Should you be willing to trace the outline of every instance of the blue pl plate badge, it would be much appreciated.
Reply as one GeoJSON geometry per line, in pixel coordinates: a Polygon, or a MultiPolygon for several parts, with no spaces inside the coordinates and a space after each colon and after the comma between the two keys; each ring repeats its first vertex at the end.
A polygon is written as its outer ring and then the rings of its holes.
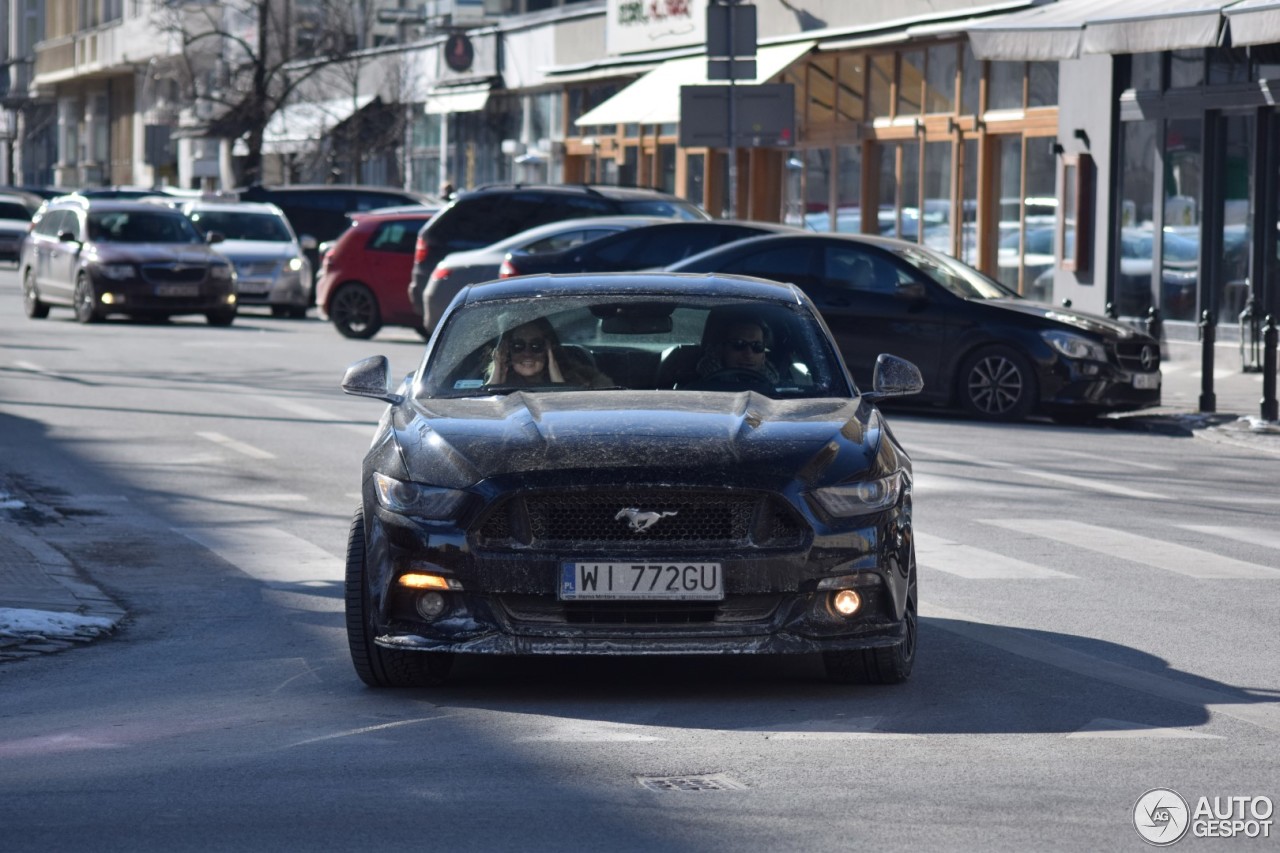
{"type": "Polygon", "coordinates": [[[454,386],[455,390],[462,390],[483,387],[485,383],[483,379],[462,379],[455,381],[454,386]]]}
{"type": "Polygon", "coordinates": [[[574,592],[575,588],[575,572],[573,563],[567,563],[562,566],[562,593],[568,594],[574,592]]]}

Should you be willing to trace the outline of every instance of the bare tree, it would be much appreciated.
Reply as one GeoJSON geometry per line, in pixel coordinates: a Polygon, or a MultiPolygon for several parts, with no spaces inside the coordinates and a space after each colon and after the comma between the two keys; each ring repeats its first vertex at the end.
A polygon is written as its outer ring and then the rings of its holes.
{"type": "Polygon", "coordinates": [[[251,182],[261,178],[264,131],[270,118],[321,70],[350,56],[359,46],[362,34],[351,8],[366,4],[349,0],[223,0],[219,2],[168,3],[158,14],[158,26],[177,43],[188,98],[197,103],[203,102],[210,117],[210,134],[231,139],[244,138],[249,152],[243,163],[243,178],[251,182]]]}

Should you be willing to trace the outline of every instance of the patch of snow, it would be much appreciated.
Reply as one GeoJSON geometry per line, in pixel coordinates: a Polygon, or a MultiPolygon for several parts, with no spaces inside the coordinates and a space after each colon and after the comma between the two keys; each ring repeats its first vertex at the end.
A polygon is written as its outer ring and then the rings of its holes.
{"type": "Polygon", "coordinates": [[[38,636],[48,638],[69,637],[109,630],[113,627],[113,620],[105,617],[89,616],[72,613],[0,607],[0,636],[38,636]]]}

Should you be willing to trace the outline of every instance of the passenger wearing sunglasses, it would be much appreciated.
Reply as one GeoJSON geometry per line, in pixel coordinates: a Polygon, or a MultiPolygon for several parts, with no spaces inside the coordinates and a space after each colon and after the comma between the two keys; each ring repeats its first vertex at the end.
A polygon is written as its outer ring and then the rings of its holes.
{"type": "Polygon", "coordinates": [[[767,359],[770,337],[768,326],[761,321],[750,318],[740,317],[727,320],[712,331],[707,350],[698,365],[699,376],[708,377],[723,370],[748,370],[760,375],[772,383],[776,383],[779,377],[776,369],[767,359]]]}
{"type": "Polygon", "coordinates": [[[592,366],[566,354],[550,322],[543,318],[539,318],[512,329],[501,336],[493,352],[492,360],[486,372],[486,384],[499,385],[531,385],[568,384],[595,387],[611,385],[611,380],[592,366]]]}

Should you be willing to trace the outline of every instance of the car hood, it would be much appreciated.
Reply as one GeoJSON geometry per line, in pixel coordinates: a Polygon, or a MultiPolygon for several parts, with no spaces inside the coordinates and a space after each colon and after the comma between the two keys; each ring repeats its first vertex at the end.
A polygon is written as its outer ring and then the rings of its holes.
{"type": "Polygon", "coordinates": [[[672,472],[672,476],[687,477],[711,470],[739,478],[744,472],[763,481],[799,480],[806,485],[836,482],[865,473],[873,465],[883,433],[878,412],[854,399],[773,400],[756,393],[590,392],[513,393],[502,397],[429,400],[396,408],[392,423],[410,479],[458,489],[503,474],[574,469],[608,477],[612,471],[672,472]]]}
{"type": "Polygon", "coordinates": [[[218,253],[234,260],[252,259],[256,260],[289,259],[297,257],[302,254],[301,249],[291,242],[244,240],[225,240],[213,245],[213,249],[218,253]]]}
{"type": "Polygon", "coordinates": [[[1013,311],[1047,320],[1046,327],[1054,325],[1065,325],[1104,337],[1111,338],[1130,339],[1138,334],[1134,329],[1125,324],[1101,316],[1083,313],[1023,299],[988,299],[980,303],[1002,310],[1013,311]]]}
{"type": "Polygon", "coordinates": [[[98,260],[105,262],[160,263],[183,263],[206,264],[212,260],[223,261],[221,257],[206,245],[202,244],[148,243],[100,243],[95,246],[94,254],[98,260]]]}

